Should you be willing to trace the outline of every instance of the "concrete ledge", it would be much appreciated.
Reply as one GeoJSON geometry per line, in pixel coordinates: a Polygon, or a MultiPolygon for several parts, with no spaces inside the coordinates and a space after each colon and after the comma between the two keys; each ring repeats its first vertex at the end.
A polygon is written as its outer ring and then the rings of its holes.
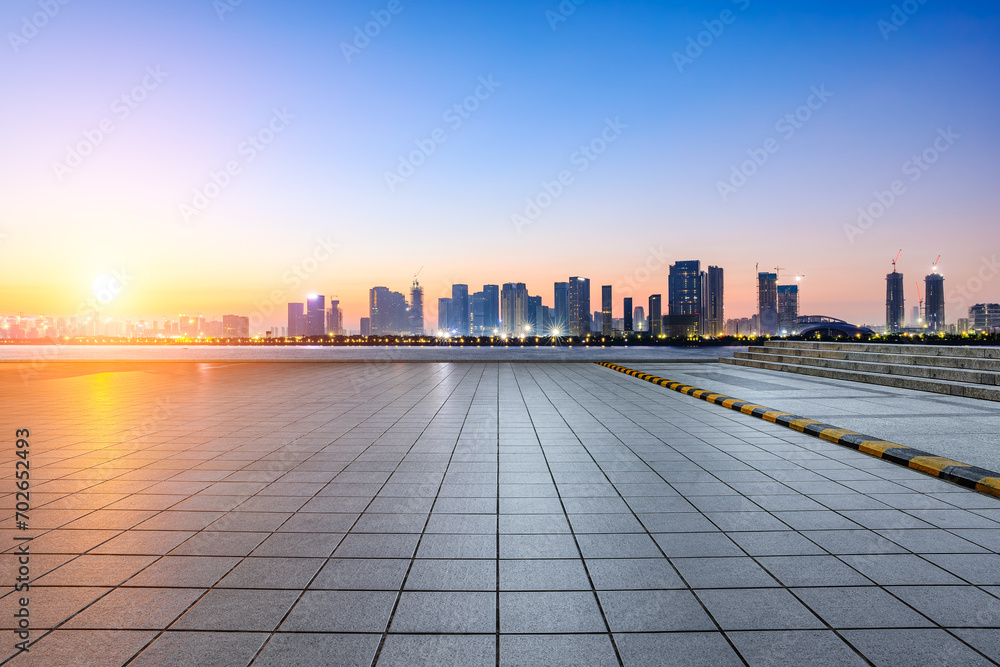
{"type": "Polygon", "coordinates": [[[816,366],[785,363],[760,359],[732,358],[719,358],[720,362],[732,365],[793,373],[834,379],[845,380],[948,395],[994,401],[1000,401],[1000,387],[976,383],[966,383],[944,380],[935,380],[903,375],[884,375],[816,366]]]}
{"type": "Polygon", "coordinates": [[[879,343],[816,342],[812,341],[769,340],[764,342],[764,347],[816,350],[835,350],[859,352],[919,355],[975,358],[982,359],[1000,359],[1000,346],[984,345],[980,346],[931,345],[879,343]]]}
{"type": "Polygon", "coordinates": [[[610,369],[698,398],[814,436],[885,460],[890,461],[989,495],[1000,497],[1000,473],[941,457],[934,454],[792,414],[663,378],[608,362],[595,362],[610,369]]]}

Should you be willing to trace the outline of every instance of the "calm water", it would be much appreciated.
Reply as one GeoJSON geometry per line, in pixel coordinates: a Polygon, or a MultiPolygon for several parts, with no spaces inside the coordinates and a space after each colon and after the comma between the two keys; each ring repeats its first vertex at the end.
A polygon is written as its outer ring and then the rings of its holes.
{"type": "Polygon", "coordinates": [[[576,362],[613,361],[711,361],[723,356],[730,356],[746,347],[715,347],[693,348],[671,347],[544,347],[540,348],[470,347],[441,347],[419,348],[397,347],[337,347],[315,346],[277,347],[223,346],[183,346],[43,345],[0,345],[0,362],[98,361],[102,360],[129,361],[226,361],[239,362],[262,361],[334,361],[349,362],[394,361],[553,361],[576,362]]]}

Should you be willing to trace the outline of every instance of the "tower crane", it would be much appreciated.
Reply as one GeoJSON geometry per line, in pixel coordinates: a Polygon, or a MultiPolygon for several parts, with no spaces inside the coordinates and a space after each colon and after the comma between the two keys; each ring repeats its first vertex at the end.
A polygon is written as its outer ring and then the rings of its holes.
{"type": "Polygon", "coordinates": [[[900,249],[896,256],[894,260],[892,260],[893,272],[894,274],[896,271],[896,267],[899,256],[901,255],[902,249],[900,249]]]}

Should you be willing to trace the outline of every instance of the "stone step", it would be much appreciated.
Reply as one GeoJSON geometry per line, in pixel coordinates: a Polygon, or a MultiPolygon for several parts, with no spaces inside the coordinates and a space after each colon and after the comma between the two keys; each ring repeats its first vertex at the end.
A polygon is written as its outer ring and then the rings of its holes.
{"type": "Polygon", "coordinates": [[[739,358],[721,358],[720,362],[733,365],[770,370],[789,372],[818,377],[859,382],[971,398],[995,401],[1000,402],[1000,387],[977,384],[926,379],[907,376],[884,375],[795,364],[789,364],[763,360],[739,358]]]}
{"type": "Polygon", "coordinates": [[[861,343],[823,342],[777,340],[769,340],[764,342],[764,347],[778,347],[811,350],[834,350],[897,354],[908,354],[920,356],[934,356],[957,357],[989,359],[1000,359],[1000,347],[994,346],[967,346],[861,343]]]}
{"type": "Polygon", "coordinates": [[[861,351],[830,349],[821,348],[815,349],[796,348],[766,345],[749,347],[749,351],[762,354],[783,355],[793,355],[808,352],[803,356],[873,363],[902,364],[995,372],[1000,372],[1000,359],[976,357],[962,357],[900,353],[877,352],[865,350],[861,351]]]}
{"type": "Polygon", "coordinates": [[[793,354],[781,354],[775,349],[752,347],[746,352],[735,352],[737,358],[787,364],[826,368],[872,374],[906,376],[932,380],[978,384],[989,386],[1000,386],[1000,372],[935,366],[918,365],[904,355],[887,355],[898,357],[895,363],[873,362],[861,360],[831,358],[793,354]]]}

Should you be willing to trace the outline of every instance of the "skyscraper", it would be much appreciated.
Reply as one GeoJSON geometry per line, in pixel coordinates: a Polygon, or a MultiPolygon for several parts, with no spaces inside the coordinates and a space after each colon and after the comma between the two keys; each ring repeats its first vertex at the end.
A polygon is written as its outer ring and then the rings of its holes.
{"type": "Polygon", "coordinates": [[[797,330],[797,322],[799,306],[798,295],[798,284],[792,284],[790,285],[777,285],[776,287],[778,322],[778,333],[782,335],[789,335],[794,334],[797,330]]]}
{"type": "Polygon", "coordinates": [[[312,336],[321,336],[325,335],[326,315],[325,295],[311,294],[307,296],[306,308],[307,330],[305,335],[312,336]]]}
{"type": "Polygon", "coordinates": [[[409,325],[410,333],[418,336],[424,334],[423,309],[423,288],[419,285],[418,281],[414,278],[411,288],[409,314],[409,325]]]}
{"type": "Polygon", "coordinates": [[[624,315],[623,322],[623,332],[633,332],[633,314],[632,297],[625,297],[623,303],[623,311],[624,315]]]}
{"type": "Polygon", "coordinates": [[[343,314],[339,304],[339,300],[331,299],[329,308],[327,312],[327,333],[334,336],[343,335],[343,314]]]}
{"type": "Polygon", "coordinates": [[[544,334],[543,328],[545,324],[544,311],[541,296],[528,296],[527,311],[527,325],[531,328],[527,330],[530,335],[540,336],[544,334]]]}
{"type": "Polygon", "coordinates": [[[570,277],[568,288],[568,324],[570,336],[584,337],[590,334],[591,328],[590,295],[590,279],[578,277],[570,277]]]}
{"type": "Polygon", "coordinates": [[[552,330],[560,332],[556,335],[564,336],[569,335],[569,282],[555,282],[554,287],[554,302],[552,330]]]}
{"type": "Polygon", "coordinates": [[[654,294],[649,297],[648,305],[649,309],[648,318],[648,330],[652,336],[659,336],[662,332],[662,295],[658,294],[654,294]]]}
{"type": "Polygon", "coordinates": [[[896,271],[895,266],[893,271],[886,276],[886,333],[897,333],[904,327],[905,307],[903,274],[896,271]]]}
{"type": "Polygon", "coordinates": [[[438,298],[438,329],[450,334],[451,330],[451,312],[450,314],[452,299],[450,298],[438,298]]]}
{"type": "Polygon", "coordinates": [[[486,334],[485,317],[485,303],[486,299],[484,291],[479,291],[472,294],[470,298],[470,306],[472,322],[472,334],[476,336],[481,336],[486,334]]]}
{"type": "Polygon", "coordinates": [[[604,285],[602,288],[602,335],[607,336],[613,335],[612,310],[612,285],[604,285]]]}
{"type": "Polygon", "coordinates": [[[634,308],[634,326],[636,331],[647,331],[648,327],[646,322],[644,309],[641,305],[634,308]]]}
{"type": "Polygon", "coordinates": [[[946,325],[945,308],[944,277],[936,272],[925,276],[925,321],[928,329],[943,333],[947,331],[946,325]]]}
{"type": "Polygon", "coordinates": [[[777,290],[777,273],[758,272],[758,323],[760,335],[775,335],[778,331],[777,290]]]}
{"type": "Polygon", "coordinates": [[[373,335],[400,334],[408,333],[409,329],[407,306],[405,296],[401,293],[392,291],[385,287],[378,286],[370,289],[370,315],[371,331],[373,335]]]}
{"type": "Polygon", "coordinates": [[[500,289],[499,285],[488,284],[483,286],[484,304],[484,333],[491,336],[499,333],[500,321],[500,289]]]}
{"type": "Polygon", "coordinates": [[[700,261],[696,260],[676,262],[669,267],[668,284],[668,315],[699,315],[702,311],[702,298],[700,261]]]}
{"type": "Polygon", "coordinates": [[[519,336],[525,333],[525,327],[528,323],[528,295],[525,283],[505,283],[502,288],[500,297],[501,315],[501,331],[507,335],[519,336]]]}
{"type": "Polygon", "coordinates": [[[714,337],[722,336],[725,332],[724,299],[724,276],[722,267],[709,266],[707,273],[707,305],[706,330],[702,333],[714,337]]]}
{"type": "Polygon", "coordinates": [[[452,287],[452,293],[450,311],[450,327],[458,336],[469,335],[471,319],[468,285],[462,284],[454,284],[452,287]]]}
{"type": "MultiPolygon", "coordinates": [[[[304,303],[288,303],[288,337],[294,337],[307,335],[305,308],[304,303]]],[[[186,321],[185,317],[182,322],[186,321]]]]}

